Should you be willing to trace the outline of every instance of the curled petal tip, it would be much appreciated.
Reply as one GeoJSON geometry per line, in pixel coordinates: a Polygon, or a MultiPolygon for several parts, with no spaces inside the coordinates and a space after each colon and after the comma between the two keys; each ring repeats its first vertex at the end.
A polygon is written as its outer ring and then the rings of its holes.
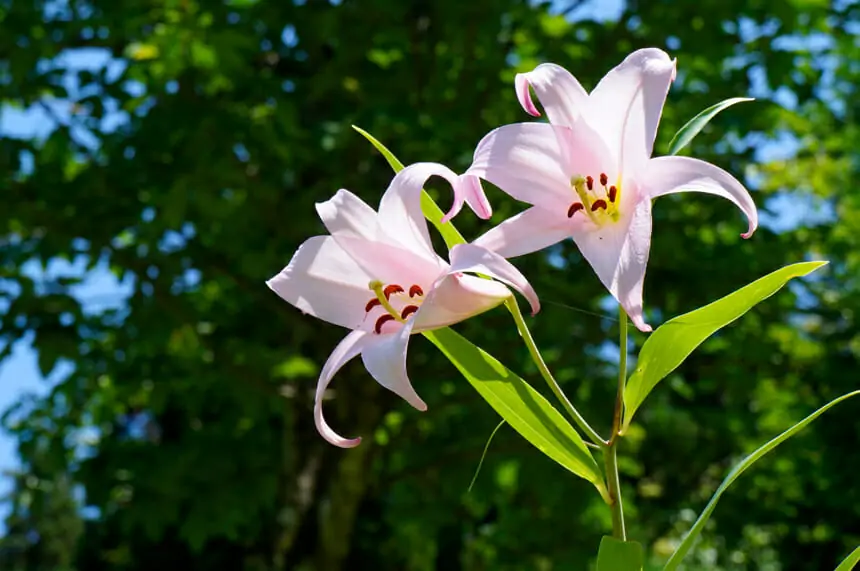
{"type": "Polygon", "coordinates": [[[641,311],[628,311],[628,315],[630,319],[638,330],[645,333],[650,333],[653,329],[650,325],[645,322],[641,311]]]}
{"type": "Polygon", "coordinates": [[[450,210],[442,219],[443,223],[448,221],[459,213],[464,203],[481,219],[489,219],[492,215],[492,208],[487,198],[480,180],[477,175],[470,174],[468,172],[459,176],[455,190],[455,200],[450,210]]]}
{"type": "Polygon", "coordinates": [[[526,112],[535,117],[540,117],[541,115],[534,103],[531,97],[529,81],[528,82],[527,74],[520,73],[515,75],[515,86],[517,97],[521,105],[526,112]]]}
{"type": "Polygon", "coordinates": [[[357,437],[352,439],[345,439],[336,444],[338,446],[342,448],[353,448],[357,446],[361,443],[362,439],[361,437],[357,437]]]}
{"type": "Polygon", "coordinates": [[[422,401],[421,401],[419,406],[413,405],[415,408],[421,412],[425,412],[428,410],[428,406],[422,401]]]}

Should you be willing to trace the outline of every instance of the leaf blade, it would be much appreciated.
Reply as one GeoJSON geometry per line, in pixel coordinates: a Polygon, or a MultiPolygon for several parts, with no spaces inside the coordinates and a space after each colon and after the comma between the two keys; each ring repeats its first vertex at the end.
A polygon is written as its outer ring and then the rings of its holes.
{"type": "Polygon", "coordinates": [[[757,304],[771,296],[784,286],[790,279],[805,276],[828,262],[802,262],[781,268],[707,305],[672,319],[660,326],[647,338],[640,352],[636,369],[628,380],[624,393],[625,412],[622,432],[628,428],[636,411],[657,384],[674,370],[702,343],[715,332],[736,320],[757,304]]]}
{"type": "Polygon", "coordinates": [[[857,548],[845,558],[835,570],[836,571],[852,571],[855,567],[860,561],[860,547],[857,548]]]}
{"type": "Polygon", "coordinates": [[[479,393],[509,425],[539,450],[576,475],[592,483],[602,495],[606,494],[601,471],[580,435],[544,397],[493,357],[449,328],[444,328],[422,333],[439,348],[479,393]]]}
{"type": "MultiPolygon", "coordinates": [[[[700,534],[720,498],[727,488],[745,471],[753,464],[766,454],[807,426],[819,416],[835,405],[849,398],[860,395],[860,389],[843,395],[834,399],[789,428],[754,451],[732,469],[717,489],[687,535],[665,565],[664,571],[674,571],[700,534]]],[[[842,568],[836,571],[844,571],[842,568]]]]}
{"type": "Polygon", "coordinates": [[[669,148],[668,155],[675,155],[682,149],[689,144],[692,140],[718,113],[731,106],[741,102],[754,101],[754,98],[742,97],[736,97],[727,99],[705,109],[694,117],[678,130],[669,144],[669,148]]]}

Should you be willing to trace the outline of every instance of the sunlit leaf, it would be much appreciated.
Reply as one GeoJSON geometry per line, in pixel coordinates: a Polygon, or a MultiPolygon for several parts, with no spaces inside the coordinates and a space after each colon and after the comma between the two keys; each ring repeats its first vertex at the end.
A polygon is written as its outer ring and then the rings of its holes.
{"type": "Polygon", "coordinates": [[[133,60],[139,61],[155,59],[159,56],[160,52],[159,47],[153,44],[133,43],[126,48],[126,56],[133,60]]]}
{"type": "Polygon", "coordinates": [[[656,385],[676,368],[703,342],[712,334],[736,320],[755,305],[773,295],[791,279],[807,275],[828,262],[814,261],[790,265],[773,272],[710,304],[683,315],[674,318],[665,323],[650,335],[644,344],[638,358],[636,369],[629,379],[624,392],[625,415],[623,429],[628,427],[637,409],[656,385]]]}
{"type": "Polygon", "coordinates": [[[860,561],[860,547],[858,547],[843,560],[840,564],[834,571],[850,571],[854,569],[860,561]]]}
{"type": "Polygon", "coordinates": [[[737,97],[728,99],[707,108],[697,115],[682,127],[674,136],[669,145],[668,155],[675,155],[684,147],[689,144],[696,135],[721,111],[735,104],[754,100],[755,98],[737,97]]]}
{"type": "Polygon", "coordinates": [[[597,559],[597,571],[641,571],[643,567],[643,552],[641,544],[631,541],[625,541],[609,536],[604,536],[601,541],[597,559]]]}
{"type": "MultiPolygon", "coordinates": [[[[441,221],[444,215],[442,211],[436,204],[425,190],[422,190],[421,203],[422,210],[425,216],[441,234],[446,244],[449,249],[458,244],[467,242],[464,238],[450,222],[442,223],[441,221]]],[[[354,125],[352,127],[369,141],[384,157],[396,173],[405,167],[383,144],[367,132],[354,125]]]]}
{"type": "MultiPolygon", "coordinates": [[[[860,391],[853,391],[835,399],[817,410],[759,448],[734,467],[729,473],[718,488],[703,511],[664,568],[664,571],[671,571],[676,569],[697,539],[725,490],[745,471],[757,461],[780,444],[800,431],[827,410],[846,399],[860,395],[860,391]]],[[[852,568],[840,566],[837,571],[842,571],[852,568]]]]}
{"type": "Polygon", "coordinates": [[[593,483],[602,495],[606,494],[601,471],[580,435],[544,397],[493,357],[452,330],[445,328],[429,332],[423,332],[425,336],[439,348],[478,392],[496,411],[501,417],[535,447],[573,473],[593,483]]]}

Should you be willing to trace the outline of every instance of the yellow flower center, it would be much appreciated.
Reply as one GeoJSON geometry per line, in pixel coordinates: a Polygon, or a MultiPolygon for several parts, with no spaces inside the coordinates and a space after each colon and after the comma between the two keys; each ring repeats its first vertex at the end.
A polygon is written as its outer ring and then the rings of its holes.
{"type": "Polygon", "coordinates": [[[600,173],[597,181],[591,176],[576,175],[569,181],[579,200],[572,203],[567,212],[568,218],[572,218],[580,211],[596,224],[601,225],[606,222],[617,222],[619,218],[619,201],[621,189],[620,176],[615,185],[608,185],[608,176],[604,173],[600,173]]]}

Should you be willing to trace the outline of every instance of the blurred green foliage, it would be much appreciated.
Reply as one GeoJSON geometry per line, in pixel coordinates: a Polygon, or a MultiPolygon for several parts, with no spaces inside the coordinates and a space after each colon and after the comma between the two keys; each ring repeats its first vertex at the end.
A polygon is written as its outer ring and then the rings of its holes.
{"type": "MultiPolygon", "coordinates": [[[[417,337],[410,347],[411,378],[431,409],[421,415],[376,385],[356,362],[337,376],[327,408],[330,423],[345,434],[367,437],[356,450],[336,450],[316,435],[311,412],[316,372],[344,332],[296,312],[264,287],[306,237],[323,232],[312,206],[344,186],[375,204],[392,175],[388,165],[350,125],[371,131],[406,163],[429,159],[462,170],[483,133],[503,123],[527,119],[514,99],[513,74],[548,60],[566,66],[589,87],[635,47],[662,46],[678,59],[679,73],[669,98],[657,147],[665,152],[673,132],[703,108],[732,96],[754,95],[760,100],[724,111],[684,150],[746,177],[762,210],[771,205],[771,226],[742,242],[743,221],[728,201],[693,195],[658,200],[645,302],[654,325],[715,299],[785,264],[812,256],[833,261],[813,278],[769,300],[708,342],[650,396],[622,444],[620,461],[630,535],[646,544],[648,564],[663,562],[734,461],[829,399],[858,386],[860,279],[857,97],[860,9],[854,2],[803,0],[629,0],[609,19],[603,1],[413,0],[1,0],[0,5],[0,97],[5,105],[41,109],[62,123],[47,138],[1,138],[0,277],[5,308],[0,335],[5,358],[14,342],[31,333],[44,373],[66,359],[75,369],[44,397],[25,400],[5,415],[25,463],[16,485],[0,556],[3,571],[104,570],[457,570],[582,569],[591,564],[610,517],[589,485],[542,456],[506,426],[497,433],[473,490],[466,490],[497,416],[431,345],[417,337]],[[120,310],[84,311],[71,279],[42,279],[31,268],[57,258],[106,264],[119,277],[133,277],[133,293],[120,310]],[[120,62],[96,69],[74,68],[69,53],[109,53],[120,62]],[[787,221],[818,206],[834,213],[787,231],[787,221]]],[[[687,569],[831,570],[860,540],[860,429],[858,404],[849,401],[748,472],[723,499],[687,569]]],[[[605,432],[612,412],[614,321],[602,315],[603,289],[571,243],[516,261],[545,301],[531,328],[563,387],[600,431],[605,432]]],[[[500,308],[457,329],[544,390],[507,314],[500,308]]],[[[496,223],[520,207],[490,188],[496,223]]],[[[464,213],[457,226],[472,238],[488,225],[464,213]]],[[[444,208],[451,197],[441,184],[435,194],[444,208]]]]}

